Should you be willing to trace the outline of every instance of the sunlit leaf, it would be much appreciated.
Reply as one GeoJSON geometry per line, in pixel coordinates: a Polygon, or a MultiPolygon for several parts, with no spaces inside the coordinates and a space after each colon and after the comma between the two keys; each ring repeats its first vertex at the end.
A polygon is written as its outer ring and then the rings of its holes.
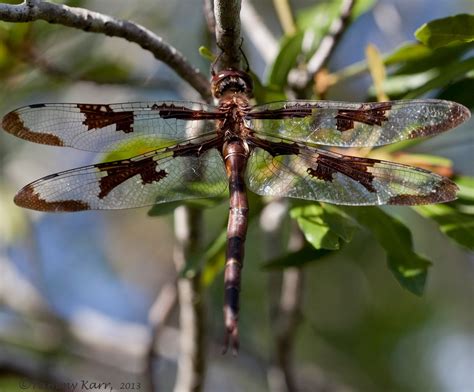
{"type": "Polygon", "coordinates": [[[431,263],[425,258],[419,255],[414,251],[412,237],[409,229],[400,221],[376,207],[345,207],[344,210],[370,231],[375,238],[386,251],[388,264],[390,269],[401,285],[416,295],[422,295],[426,280],[428,268],[431,263]]]}
{"type": "Polygon", "coordinates": [[[367,12],[375,6],[376,2],[376,0],[356,0],[355,5],[353,9],[351,14],[351,18],[354,19],[358,17],[364,13],[367,12]]]}
{"type": "Polygon", "coordinates": [[[200,46],[202,47],[199,47],[199,54],[204,58],[212,62],[215,60],[216,56],[210,49],[204,46],[200,46]]]}
{"type": "Polygon", "coordinates": [[[409,42],[403,44],[399,47],[391,54],[386,57],[384,61],[386,65],[391,65],[404,62],[411,61],[417,61],[421,59],[425,58],[432,54],[432,50],[419,43],[409,42]]]}
{"type": "Polygon", "coordinates": [[[456,178],[456,184],[457,184],[459,188],[458,197],[461,198],[474,201],[474,177],[462,176],[456,178]]]}
{"type": "Polygon", "coordinates": [[[341,1],[322,2],[297,12],[296,23],[301,32],[310,29],[322,36],[328,29],[334,18],[338,16],[341,5],[341,1]]]}
{"type": "Polygon", "coordinates": [[[473,42],[474,40],[474,15],[464,14],[457,15],[434,20],[424,24],[415,33],[415,37],[425,45],[431,48],[436,48],[458,43],[473,42]]]}
{"type": "Polygon", "coordinates": [[[375,45],[369,44],[366,48],[366,56],[369,69],[373,82],[374,88],[376,93],[377,101],[388,101],[389,99],[384,90],[383,84],[386,78],[386,72],[384,63],[382,57],[380,53],[375,45]]]}
{"type": "Polygon", "coordinates": [[[308,242],[313,245],[316,249],[324,249],[335,250],[340,248],[340,240],[347,242],[351,240],[355,229],[355,225],[351,218],[335,206],[324,204],[313,203],[300,205],[292,208],[290,212],[291,217],[297,220],[299,226],[308,242]]]}
{"type": "Polygon", "coordinates": [[[153,150],[157,148],[162,145],[166,145],[167,141],[158,139],[151,142],[145,138],[141,139],[137,139],[127,140],[120,142],[113,146],[110,152],[106,153],[101,160],[101,162],[109,162],[117,160],[126,159],[136,155],[142,154],[153,150]]]}
{"type": "Polygon", "coordinates": [[[445,204],[434,204],[414,207],[415,210],[422,215],[433,220],[438,224],[441,231],[459,244],[471,250],[474,250],[474,216],[472,215],[461,213],[449,205],[445,204]]]}

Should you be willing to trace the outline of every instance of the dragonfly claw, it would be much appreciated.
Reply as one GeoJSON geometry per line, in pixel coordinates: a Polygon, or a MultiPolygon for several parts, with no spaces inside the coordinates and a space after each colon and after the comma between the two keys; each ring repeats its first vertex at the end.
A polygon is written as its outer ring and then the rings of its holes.
{"type": "Polygon", "coordinates": [[[233,326],[226,327],[224,338],[224,346],[223,344],[222,354],[226,354],[230,346],[232,349],[232,353],[234,356],[238,356],[239,344],[238,328],[236,322],[233,326]]]}

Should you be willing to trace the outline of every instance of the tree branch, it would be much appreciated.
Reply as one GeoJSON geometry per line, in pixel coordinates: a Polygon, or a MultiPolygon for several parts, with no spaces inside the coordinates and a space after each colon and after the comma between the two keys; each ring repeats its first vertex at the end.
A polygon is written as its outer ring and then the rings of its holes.
{"type": "MultiPolygon", "coordinates": [[[[205,366],[204,329],[204,308],[202,294],[201,275],[197,272],[192,270],[193,274],[178,278],[178,293],[180,308],[180,342],[181,350],[178,362],[178,371],[174,391],[178,392],[185,391],[200,391],[204,388],[205,366]]],[[[177,242],[174,251],[174,259],[177,272],[181,274],[191,253],[195,251],[200,241],[200,233],[202,214],[200,210],[180,205],[174,212],[175,224],[175,236],[177,242]]]]}
{"type": "Polygon", "coordinates": [[[214,11],[216,27],[216,41],[217,45],[222,51],[222,53],[217,64],[217,70],[228,68],[240,69],[241,65],[241,39],[240,18],[241,0],[215,0],[214,7],[214,11]]]}
{"type": "Polygon", "coordinates": [[[331,25],[326,36],[322,39],[318,48],[306,65],[306,69],[296,69],[289,73],[289,83],[295,91],[299,91],[304,90],[329,59],[349,24],[351,14],[355,4],[355,0],[343,0],[339,16],[339,17],[334,20],[331,25]]]}
{"type": "Polygon", "coordinates": [[[137,44],[153,54],[155,58],[165,63],[192,86],[206,100],[210,100],[210,89],[208,80],[200,71],[191,65],[183,55],[174,47],[167,43],[163,39],[141,25],[125,20],[117,19],[107,15],[81,8],[77,8],[36,0],[28,0],[18,5],[0,4],[0,20],[11,22],[30,22],[40,20],[75,28],[89,32],[100,33],[110,36],[120,37],[137,44]]]}

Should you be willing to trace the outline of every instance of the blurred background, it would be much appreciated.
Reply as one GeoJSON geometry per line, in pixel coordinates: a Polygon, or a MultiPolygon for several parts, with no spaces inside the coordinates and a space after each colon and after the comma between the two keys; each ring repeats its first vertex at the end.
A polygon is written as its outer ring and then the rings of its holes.
{"type": "MultiPolygon", "coordinates": [[[[0,391],[16,391],[25,374],[48,380],[95,380],[105,382],[146,383],[146,358],[150,343],[149,310],[164,286],[176,281],[177,273],[173,261],[173,216],[149,217],[146,208],[122,211],[86,212],[71,214],[46,214],[23,210],[13,205],[13,195],[23,185],[50,173],[100,161],[91,153],[32,144],[0,132],[0,391]]],[[[433,261],[424,295],[418,298],[401,287],[388,270],[384,251],[367,232],[359,231],[353,241],[339,252],[304,267],[303,319],[295,339],[294,370],[303,391],[434,391],[463,392],[474,391],[474,256],[440,233],[436,225],[407,208],[395,207],[391,211],[412,229],[416,251],[433,261]]],[[[199,96],[172,71],[136,45],[120,39],[91,34],[43,22],[16,25],[0,22],[0,64],[1,68],[0,111],[2,115],[22,105],[43,102],[80,102],[101,103],[152,100],[200,100],[199,96]],[[13,57],[6,44],[29,34],[37,46],[13,57]]],[[[272,294],[268,271],[262,269],[262,236],[258,218],[250,224],[242,286],[241,327],[241,349],[238,357],[222,356],[222,272],[206,287],[207,374],[205,391],[269,391],[267,378],[273,343],[269,309],[272,294]]],[[[406,41],[414,41],[413,32],[428,20],[474,10],[472,0],[379,0],[371,10],[361,16],[349,27],[328,66],[333,71],[363,60],[365,47],[371,43],[387,54],[406,41]]],[[[202,73],[209,74],[209,62],[198,54],[198,47],[210,44],[200,1],[92,1],[68,2],[144,25],[180,50],[202,73]]],[[[472,121],[453,131],[421,145],[419,151],[451,158],[458,173],[474,176],[472,153],[474,138],[472,121]]],[[[156,345],[160,357],[155,361],[159,390],[172,390],[175,381],[179,328],[177,307],[156,345]]],[[[371,80],[364,73],[329,91],[327,99],[346,100],[366,100],[371,80]]],[[[209,243],[226,223],[228,206],[226,201],[204,212],[204,239],[209,243]]],[[[253,2],[263,21],[278,40],[282,34],[271,0],[253,2]]],[[[253,71],[263,80],[269,66],[248,38],[243,45],[253,71]]],[[[291,5],[298,15],[317,2],[292,0],[291,5]]]]}

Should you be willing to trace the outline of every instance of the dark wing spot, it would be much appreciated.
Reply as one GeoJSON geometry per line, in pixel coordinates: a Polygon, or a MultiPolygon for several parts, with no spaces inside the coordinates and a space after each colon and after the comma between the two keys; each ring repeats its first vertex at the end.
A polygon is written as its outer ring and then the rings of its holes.
{"type": "Polygon", "coordinates": [[[32,132],[29,128],[25,126],[21,118],[17,112],[11,112],[3,117],[2,122],[2,127],[8,132],[20,138],[37,143],[50,145],[63,146],[63,142],[58,136],[48,133],[32,132]]]}
{"type": "Polygon", "coordinates": [[[336,173],[340,173],[359,183],[370,192],[376,192],[376,190],[372,184],[374,177],[372,173],[368,171],[368,167],[373,167],[376,162],[381,162],[378,160],[347,156],[335,157],[319,154],[316,159],[316,166],[307,168],[307,173],[312,177],[314,177],[324,181],[332,182],[336,173]]]}
{"type": "Polygon", "coordinates": [[[100,192],[98,196],[101,199],[107,196],[113,189],[127,180],[139,174],[143,184],[149,184],[159,181],[168,175],[165,170],[156,171],[157,166],[157,162],[153,160],[153,157],[149,157],[138,161],[125,160],[116,162],[100,164],[96,166],[100,171],[104,171],[108,174],[100,179],[100,192]]]}
{"type": "Polygon", "coordinates": [[[210,112],[203,110],[194,110],[187,108],[183,106],[176,106],[173,104],[154,104],[150,109],[158,111],[161,118],[167,119],[172,118],[184,120],[214,119],[218,119],[223,117],[223,114],[216,112],[210,112]]]}
{"type": "Polygon", "coordinates": [[[389,199],[388,204],[397,205],[421,205],[445,202],[448,202],[456,199],[457,195],[456,194],[459,189],[455,183],[449,179],[443,177],[438,184],[431,193],[423,195],[417,195],[403,194],[392,197],[389,199]]]}
{"type": "Polygon", "coordinates": [[[129,133],[133,132],[133,128],[134,118],[133,111],[128,111],[114,112],[110,105],[79,104],[77,106],[82,114],[84,114],[85,118],[83,124],[87,126],[88,130],[95,129],[99,129],[114,124],[116,125],[116,130],[121,131],[125,133],[129,133]]]}
{"type": "Polygon", "coordinates": [[[409,134],[409,138],[415,138],[428,136],[436,134],[456,127],[467,120],[470,116],[469,110],[460,104],[452,103],[454,105],[449,109],[448,115],[444,121],[431,125],[430,124],[421,126],[416,128],[409,134]]]}
{"type": "Polygon", "coordinates": [[[26,186],[18,192],[14,199],[15,204],[21,207],[35,210],[52,212],[57,211],[71,212],[89,210],[90,206],[86,202],[78,200],[72,200],[50,201],[41,198],[39,194],[35,192],[34,185],[31,184],[26,186]]]}
{"type": "Polygon", "coordinates": [[[336,116],[336,129],[342,132],[347,131],[354,128],[354,122],[363,123],[369,125],[376,125],[380,126],[389,119],[386,115],[386,111],[390,110],[392,105],[388,102],[384,102],[380,103],[365,104],[359,109],[342,109],[338,110],[338,114],[336,116]]]}

